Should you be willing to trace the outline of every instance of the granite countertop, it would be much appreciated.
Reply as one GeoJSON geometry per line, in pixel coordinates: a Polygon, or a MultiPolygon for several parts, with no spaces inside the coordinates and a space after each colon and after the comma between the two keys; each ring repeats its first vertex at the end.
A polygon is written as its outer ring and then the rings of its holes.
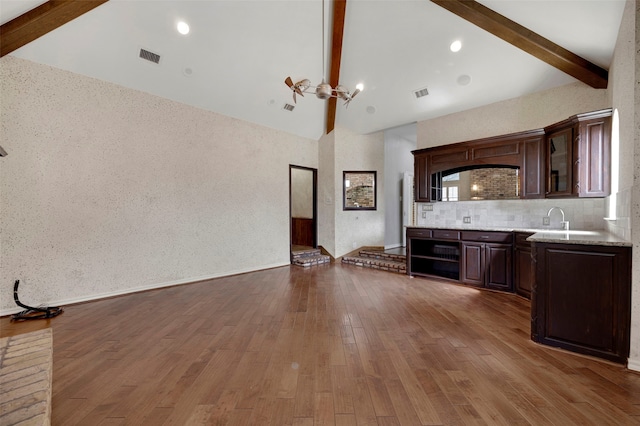
{"type": "Polygon", "coordinates": [[[603,230],[570,230],[568,231],[556,229],[526,229],[522,228],[488,227],[477,226],[471,227],[451,227],[429,226],[407,226],[407,228],[442,229],[451,229],[461,231],[491,231],[514,232],[524,232],[533,234],[526,240],[531,242],[552,243],[577,244],[586,245],[621,246],[626,246],[631,247],[632,243],[603,230]]]}
{"type": "Polygon", "coordinates": [[[526,240],[531,242],[572,244],[591,245],[616,246],[632,246],[631,242],[618,237],[605,231],[599,230],[591,231],[571,230],[567,231],[561,230],[546,230],[535,233],[526,240]]]}

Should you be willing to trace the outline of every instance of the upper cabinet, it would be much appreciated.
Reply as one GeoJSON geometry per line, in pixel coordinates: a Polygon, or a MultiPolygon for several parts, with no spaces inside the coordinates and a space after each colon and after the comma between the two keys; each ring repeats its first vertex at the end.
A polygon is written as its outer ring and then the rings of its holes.
{"type": "Polygon", "coordinates": [[[610,194],[610,153],[611,109],[581,114],[542,129],[470,141],[413,151],[415,162],[415,201],[420,202],[502,199],[527,199],[561,197],[604,197],[610,194]]]}
{"type": "Polygon", "coordinates": [[[564,121],[545,128],[547,168],[546,196],[550,198],[555,197],[604,197],[610,194],[611,109],[608,109],[574,116],[564,121]]]}
{"type": "Polygon", "coordinates": [[[543,198],[545,194],[544,187],[544,130],[536,130],[465,142],[414,151],[415,201],[422,202],[493,199],[543,198]]]}

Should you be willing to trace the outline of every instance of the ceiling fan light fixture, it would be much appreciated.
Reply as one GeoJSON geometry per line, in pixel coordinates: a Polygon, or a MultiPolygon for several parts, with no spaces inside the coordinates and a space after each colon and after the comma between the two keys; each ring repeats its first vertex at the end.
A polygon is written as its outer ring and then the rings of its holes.
{"type": "Polygon", "coordinates": [[[316,89],[316,95],[319,99],[323,99],[324,100],[329,99],[332,95],[333,90],[330,84],[323,82],[317,86],[316,89]]]}
{"type": "Polygon", "coordinates": [[[185,35],[186,35],[189,33],[190,29],[189,25],[185,22],[183,21],[181,21],[177,23],[177,30],[180,34],[185,35]]]}
{"type": "Polygon", "coordinates": [[[452,42],[450,46],[450,50],[455,53],[461,50],[462,46],[462,42],[460,40],[456,40],[452,42]]]}

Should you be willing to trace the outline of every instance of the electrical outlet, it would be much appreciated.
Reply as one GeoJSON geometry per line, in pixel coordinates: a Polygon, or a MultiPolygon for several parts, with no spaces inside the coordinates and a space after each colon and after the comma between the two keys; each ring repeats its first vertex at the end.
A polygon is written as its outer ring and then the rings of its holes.
{"type": "Polygon", "coordinates": [[[425,219],[426,219],[427,215],[426,212],[422,212],[422,218],[425,219]]]}
{"type": "Polygon", "coordinates": [[[543,217],[543,225],[545,226],[549,226],[550,224],[550,217],[543,217]]]}
{"type": "Polygon", "coordinates": [[[356,249],[357,248],[357,244],[358,243],[354,242],[352,244],[353,249],[356,249]]]}
{"type": "Polygon", "coordinates": [[[471,222],[471,218],[470,216],[467,216],[463,217],[463,223],[468,224],[472,223],[471,222]]]}

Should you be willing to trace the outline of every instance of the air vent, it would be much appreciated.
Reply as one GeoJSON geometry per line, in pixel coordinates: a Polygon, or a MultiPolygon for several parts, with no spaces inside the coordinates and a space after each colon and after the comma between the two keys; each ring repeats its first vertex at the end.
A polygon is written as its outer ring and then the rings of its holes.
{"type": "Polygon", "coordinates": [[[426,87],[415,91],[414,90],[414,94],[416,98],[420,98],[428,95],[429,93],[427,88],[426,87]]]}
{"type": "Polygon", "coordinates": [[[283,108],[284,110],[289,111],[293,111],[295,107],[294,105],[289,104],[285,104],[283,108]]]}
{"type": "Polygon", "coordinates": [[[157,54],[141,48],[140,50],[139,57],[154,63],[159,64],[161,56],[157,54]]]}

